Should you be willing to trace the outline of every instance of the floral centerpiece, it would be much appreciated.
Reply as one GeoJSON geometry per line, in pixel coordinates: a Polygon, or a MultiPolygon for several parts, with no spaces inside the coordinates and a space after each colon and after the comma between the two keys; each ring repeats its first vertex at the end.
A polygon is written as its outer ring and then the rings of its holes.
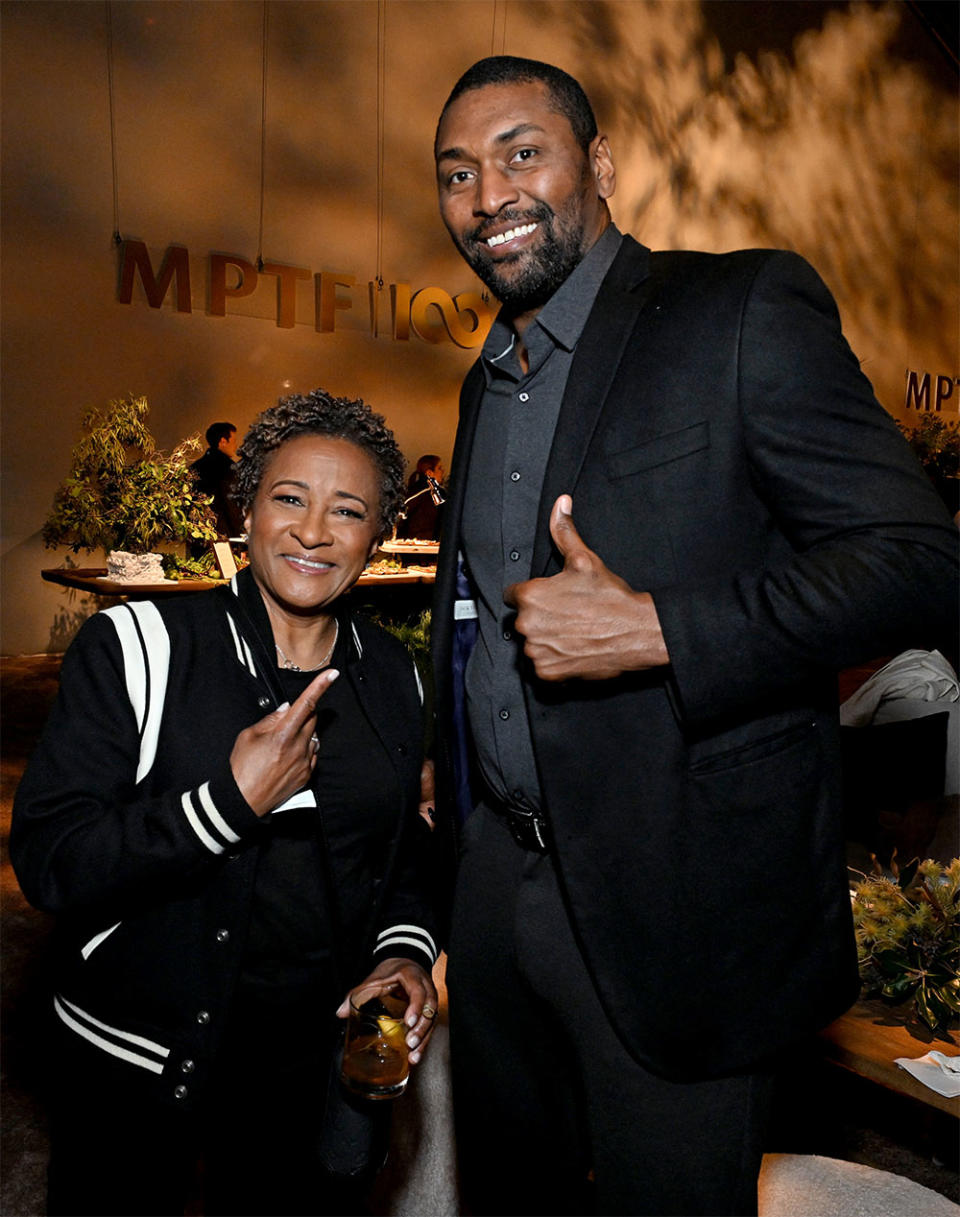
{"type": "Polygon", "coordinates": [[[894,1004],[910,1001],[916,1013],[931,1031],[944,1031],[956,1024],[960,1013],[960,930],[958,896],[960,889],[960,859],[953,859],[947,867],[929,859],[892,877],[881,875],[867,876],[853,888],[853,912],[861,975],[866,996],[879,996],[894,1004]]]}

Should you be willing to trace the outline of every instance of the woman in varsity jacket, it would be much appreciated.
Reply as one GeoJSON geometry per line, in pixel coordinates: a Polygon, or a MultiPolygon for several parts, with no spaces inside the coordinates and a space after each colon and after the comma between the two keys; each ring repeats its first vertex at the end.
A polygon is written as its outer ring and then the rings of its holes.
{"type": "Polygon", "coordinates": [[[438,999],[430,973],[436,954],[418,806],[422,743],[421,695],[414,665],[397,640],[352,614],[344,597],[393,523],[403,498],[403,457],[382,418],[362,403],[317,392],[284,399],[256,419],[241,448],[236,491],[245,515],[250,563],[225,588],[110,607],[87,621],[64,658],[59,697],[16,796],[10,851],[22,889],[33,905],[57,915],[57,990],[52,1002],[50,1214],[181,1214],[200,1174],[206,1213],[254,1214],[346,1212],[348,1202],[320,1172],[315,1150],[339,1016],[346,1014],[345,989],[376,979],[405,989],[412,1063],[417,1064],[431,1032],[438,999]]]}

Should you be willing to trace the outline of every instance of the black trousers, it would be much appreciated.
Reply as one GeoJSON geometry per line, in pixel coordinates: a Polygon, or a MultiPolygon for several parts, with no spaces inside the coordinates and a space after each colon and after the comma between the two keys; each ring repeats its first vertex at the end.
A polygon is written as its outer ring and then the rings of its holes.
{"type": "MultiPolygon", "coordinates": [[[[457,886],[447,972],[456,1131],[463,1195],[473,1217],[544,1214],[709,1215],[757,1214],[757,1182],[773,1088],[768,1075],[749,1075],[691,1084],[669,1082],[642,1068],[623,1047],[603,1012],[571,931],[550,858],[520,849],[495,813],[481,806],[468,821],[457,886]]],[[[637,976],[637,1001],[657,1001],[637,976]]],[[[690,1051],[709,1052],[707,1037],[690,1051]]]]}

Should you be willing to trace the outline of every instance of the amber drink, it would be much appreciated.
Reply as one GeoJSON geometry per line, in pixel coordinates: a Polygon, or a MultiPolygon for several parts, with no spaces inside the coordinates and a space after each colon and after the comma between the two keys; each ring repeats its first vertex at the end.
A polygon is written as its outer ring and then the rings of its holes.
{"type": "Polygon", "coordinates": [[[409,1068],[406,1034],[408,1029],[402,1019],[408,1003],[406,994],[390,992],[371,994],[370,990],[362,990],[351,999],[344,1047],[341,1078],[349,1090],[370,1099],[392,1098],[402,1093],[407,1083],[409,1068]]]}

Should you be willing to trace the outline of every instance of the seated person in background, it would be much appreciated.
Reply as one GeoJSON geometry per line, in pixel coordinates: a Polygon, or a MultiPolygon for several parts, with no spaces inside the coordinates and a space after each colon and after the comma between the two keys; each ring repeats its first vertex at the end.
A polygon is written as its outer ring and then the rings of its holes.
{"type": "Polygon", "coordinates": [[[243,517],[239,506],[233,498],[233,488],[236,471],[237,447],[237,427],[229,421],[211,423],[205,434],[208,447],[205,453],[191,465],[191,470],[196,474],[201,492],[212,497],[211,507],[216,517],[219,534],[226,537],[237,536],[243,532],[243,517]]]}
{"type": "Polygon", "coordinates": [[[10,858],[28,901],[58,918],[59,967],[50,1028],[53,1082],[48,1214],[183,1214],[195,1165],[203,1160],[204,1214],[343,1214],[360,1208],[323,1174],[316,1150],[345,991],[363,980],[406,991],[409,1061],[416,1065],[432,1030],[438,1000],[430,970],[437,957],[431,905],[425,886],[419,805],[423,731],[421,690],[410,655],[392,636],[352,614],[345,596],[395,519],[403,497],[403,457],[383,419],[362,403],[315,392],[283,399],[258,417],[242,444],[237,481],[251,561],[228,585],[193,595],[118,605],[88,619],[65,657],[58,700],[16,794],[10,858]]]}
{"type": "Polygon", "coordinates": [[[428,477],[433,479],[438,485],[442,483],[444,475],[440,457],[434,454],[425,454],[419,458],[416,468],[409,478],[406,491],[407,503],[398,525],[397,536],[403,538],[417,538],[425,540],[436,540],[439,535],[439,505],[436,501],[428,477]]]}

